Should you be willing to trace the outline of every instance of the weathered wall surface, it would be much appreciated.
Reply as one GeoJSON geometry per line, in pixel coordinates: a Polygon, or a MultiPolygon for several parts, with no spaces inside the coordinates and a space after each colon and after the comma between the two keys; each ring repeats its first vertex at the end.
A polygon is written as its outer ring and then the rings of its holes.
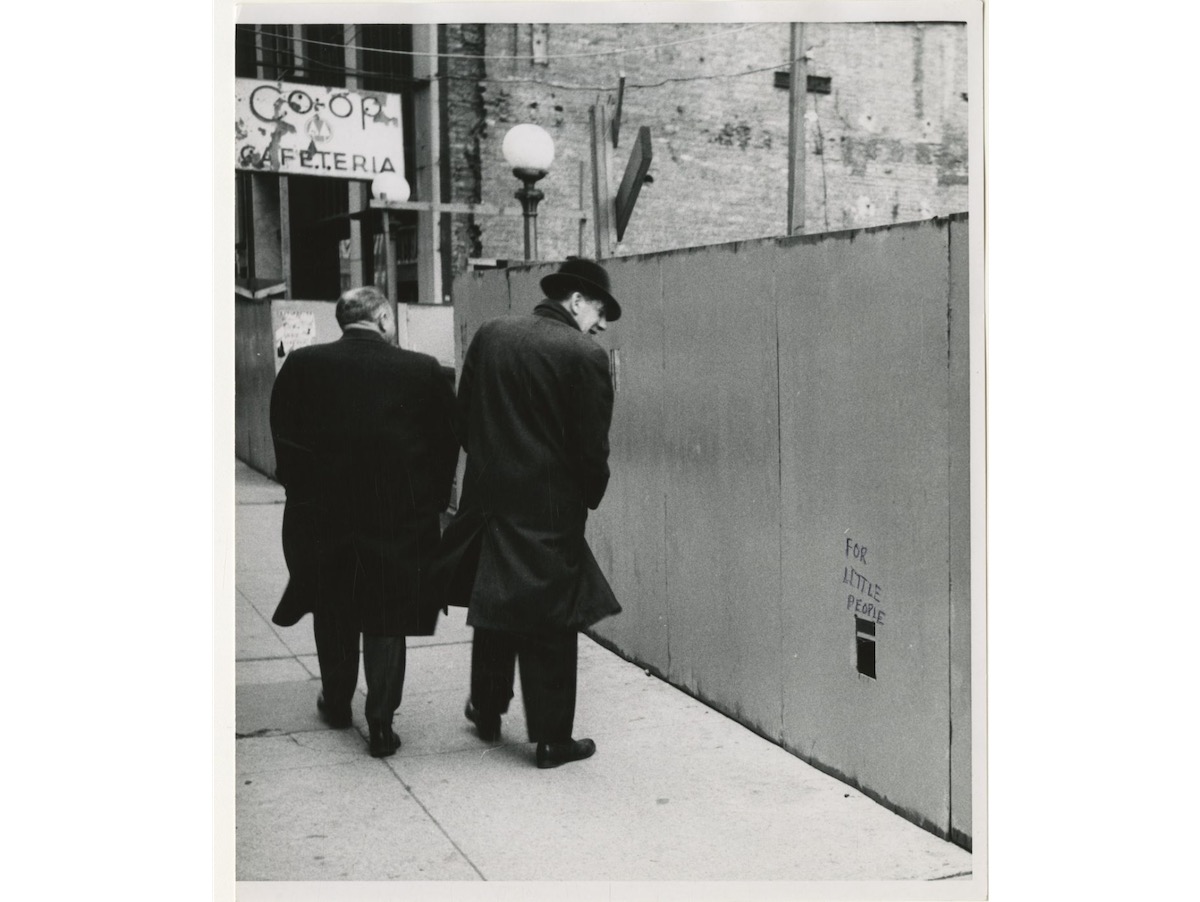
{"type": "Polygon", "coordinates": [[[879,794],[886,802],[947,834],[949,823],[949,635],[948,346],[948,223],[940,222],[828,237],[799,248],[778,268],[780,431],[783,438],[782,637],[792,656],[782,675],[784,744],[879,794]],[[860,634],[873,650],[875,679],[859,672],[858,644],[860,634]]]}
{"type": "Polygon", "coordinates": [[[453,312],[450,306],[401,304],[403,328],[400,343],[402,347],[435,357],[445,367],[454,367],[453,312]]]}
{"type": "MultiPolygon", "coordinates": [[[[617,379],[610,491],[589,522],[589,539],[625,610],[596,628],[599,639],[815,764],[851,782],[919,824],[970,845],[970,645],[966,217],[867,230],[740,243],[613,260],[607,265],[625,314],[598,340],[609,349],[617,379]]],[[[509,312],[528,312],[541,296],[536,283],[552,264],[469,276],[455,305],[463,347],[484,320],[509,312]]]]}
{"type": "Polygon", "coordinates": [[[235,304],[235,455],[264,474],[274,474],[275,458],[269,423],[269,399],[276,369],[273,360],[271,310],[271,301],[253,301],[236,296],[235,304]]]}
{"type": "MultiPolygon", "coordinates": [[[[578,225],[560,212],[578,207],[581,163],[587,210],[592,202],[588,109],[598,98],[614,108],[619,71],[626,74],[620,147],[611,151],[615,191],[639,125],[650,126],[655,156],[619,256],[784,234],[787,220],[788,90],[775,86],[775,73],[789,68],[789,24],[575,24],[446,26],[446,51],[486,55],[487,61],[448,60],[453,200],[510,205],[517,184],[502,156],[501,144],[508,129],[521,122],[538,123],[553,136],[558,154],[550,175],[541,182],[540,258],[559,259],[578,252],[578,225]],[[546,62],[530,62],[536,33],[546,62]]],[[[811,23],[804,26],[809,75],[830,79],[828,94],[808,92],[805,134],[806,232],[820,232],[926,219],[967,208],[967,67],[965,26],[951,23],[811,23]]],[[[520,218],[456,217],[455,259],[471,256],[520,259],[523,245],[520,218]]],[[[592,255],[590,223],[587,255],[592,255]]]]}

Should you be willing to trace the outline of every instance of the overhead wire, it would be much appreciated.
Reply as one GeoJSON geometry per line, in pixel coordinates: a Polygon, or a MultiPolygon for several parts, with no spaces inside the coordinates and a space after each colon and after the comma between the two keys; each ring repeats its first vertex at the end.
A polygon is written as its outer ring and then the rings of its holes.
{"type": "MultiPolygon", "coordinates": [[[[399,85],[429,82],[430,79],[344,67],[331,66],[321,61],[297,55],[306,65],[278,68],[305,73],[314,73],[360,77],[392,82],[399,85]]],[[[508,78],[497,76],[462,76],[443,73],[437,77],[442,80],[486,82],[500,85],[513,84],[531,84],[561,90],[598,91],[610,91],[615,89],[615,85],[596,85],[566,84],[533,78],[508,78]]],[[[668,77],[657,82],[648,83],[626,82],[626,89],[650,89],[676,83],[737,78],[754,74],[785,69],[791,64],[785,60],[775,65],[733,72],[668,77]]],[[[256,63],[267,65],[266,61],[256,58],[256,63]]]]}
{"type": "MultiPolygon", "coordinates": [[[[625,89],[650,89],[664,86],[671,83],[677,83],[735,78],[753,74],[784,69],[791,65],[787,60],[775,65],[734,72],[687,76],[668,77],[660,81],[651,83],[626,82],[625,89]]],[[[533,79],[508,79],[488,76],[487,81],[500,84],[517,83],[535,84],[564,90],[615,91],[615,85],[567,85],[533,79]]]]}
{"type": "MultiPolygon", "coordinates": [[[[772,22],[757,22],[730,29],[675,41],[637,47],[612,49],[585,53],[565,54],[548,54],[541,56],[507,54],[494,56],[488,55],[445,53],[429,51],[413,51],[382,48],[358,47],[357,50],[368,50],[373,52],[406,56],[431,57],[442,59],[458,59],[496,61],[555,60],[592,58],[630,53],[635,53],[700,42],[739,33],[750,29],[780,24],[772,22]]],[[[315,45],[344,48],[346,44],[329,42],[295,35],[291,40],[315,45]]],[[[356,30],[355,36],[360,36],[360,26],[354,26],[356,30]]]]}
{"type": "MultiPolygon", "coordinates": [[[[262,57],[269,53],[286,53],[295,65],[277,67],[284,71],[297,72],[301,78],[309,73],[368,78],[400,86],[429,82],[429,78],[340,66],[296,51],[294,43],[313,44],[347,50],[347,45],[296,36],[272,34],[293,47],[274,49],[255,47],[255,61],[257,65],[272,65],[262,57]]],[[[537,78],[461,75],[442,72],[434,77],[440,80],[463,81],[485,81],[496,84],[530,84],[552,89],[568,91],[612,91],[615,85],[564,84],[537,78]]],[[[627,82],[626,89],[650,89],[672,84],[735,78],[787,68],[792,64],[789,59],[775,65],[731,72],[668,77],[654,83],[627,82]]],[[[727,31],[685,40],[622,50],[600,52],[604,54],[633,52],[699,41],[731,33],[727,31]]],[[[513,61],[529,57],[441,54],[423,55],[465,59],[513,61]]],[[[354,50],[361,53],[410,54],[404,51],[358,46],[354,50]]],[[[546,59],[572,59],[600,54],[550,56],[546,59]]],[[[351,40],[361,36],[361,26],[354,24],[351,40]]],[[[755,23],[747,28],[776,23],[755,23]]]]}
{"type": "Polygon", "coordinates": [[[357,77],[390,82],[402,85],[428,82],[430,79],[364,69],[341,66],[299,54],[292,54],[291,60],[299,61],[299,65],[279,65],[276,61],[265,59],[256,54],[255,61],[256,65],[271,67],[287,72],[295,73],[299,77],[306,77],[310,74],[321,74],[357,77]]]}

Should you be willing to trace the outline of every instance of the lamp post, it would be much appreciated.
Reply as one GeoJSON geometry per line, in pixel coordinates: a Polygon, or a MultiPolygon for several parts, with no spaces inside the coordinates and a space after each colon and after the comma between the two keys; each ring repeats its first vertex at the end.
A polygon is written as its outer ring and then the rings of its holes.
{"type": "MultiPolygon", "coordinates": [[[[372,181],[371,188],[372,194],[376,199],[385,203],[393,202],[400,203],[407,201],[410,195],[410,189],[406,180],[397,173],[385,173],[378,176],[372,181]]],[[[398,292],[395,284],[397,267],[396,248],[391,234],[389,210],[385,207],[381,210],[382,228],[385,239],[385,248],[387,272],[387,295],[391,303],[393,316],[398,318],[398,292]]]]}
{"type": "Polygon", "coordinates": [[[537,206],[544,196],[543,192],[536,187],[536,182],[546,176],[554,158],[554,144],[550,135],[542,128],[533,124],[520,124],[509,130],[505,136],[502,147],[503,155],[513,170],[514,175],[522,182],[522,187],[515,192],[515,198],[521,202],[524,218],[525,261],[537,259],[537,206]]]}

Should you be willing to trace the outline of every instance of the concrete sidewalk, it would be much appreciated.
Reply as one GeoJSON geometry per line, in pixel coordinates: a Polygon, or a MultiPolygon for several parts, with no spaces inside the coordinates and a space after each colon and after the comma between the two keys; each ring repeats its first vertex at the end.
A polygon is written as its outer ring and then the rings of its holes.
{"type": "Polygon", "coordinates": [[[354,729],[330,730],[317,717],[318,670],[309,617],[290,629],[274,627],[269,620],[287,579],[280,544],[283,490],[239,462],[236,471],[236,876],[239,881],[926,881],[970,877],[972,854],[928,833],[581,635],[576,736],[592,736],[599,748],[594,758],[552,770],[537,770],[525,732],[519,687],[498,745],[482,744],[462,714],[468,684],[471,634],[462,609],[452,609],[433,637],[410,639],[404,701],[394,724],[404,744],[393,758],[373,759],[367,755],[361,696],[356,703],[354,729]]]}

